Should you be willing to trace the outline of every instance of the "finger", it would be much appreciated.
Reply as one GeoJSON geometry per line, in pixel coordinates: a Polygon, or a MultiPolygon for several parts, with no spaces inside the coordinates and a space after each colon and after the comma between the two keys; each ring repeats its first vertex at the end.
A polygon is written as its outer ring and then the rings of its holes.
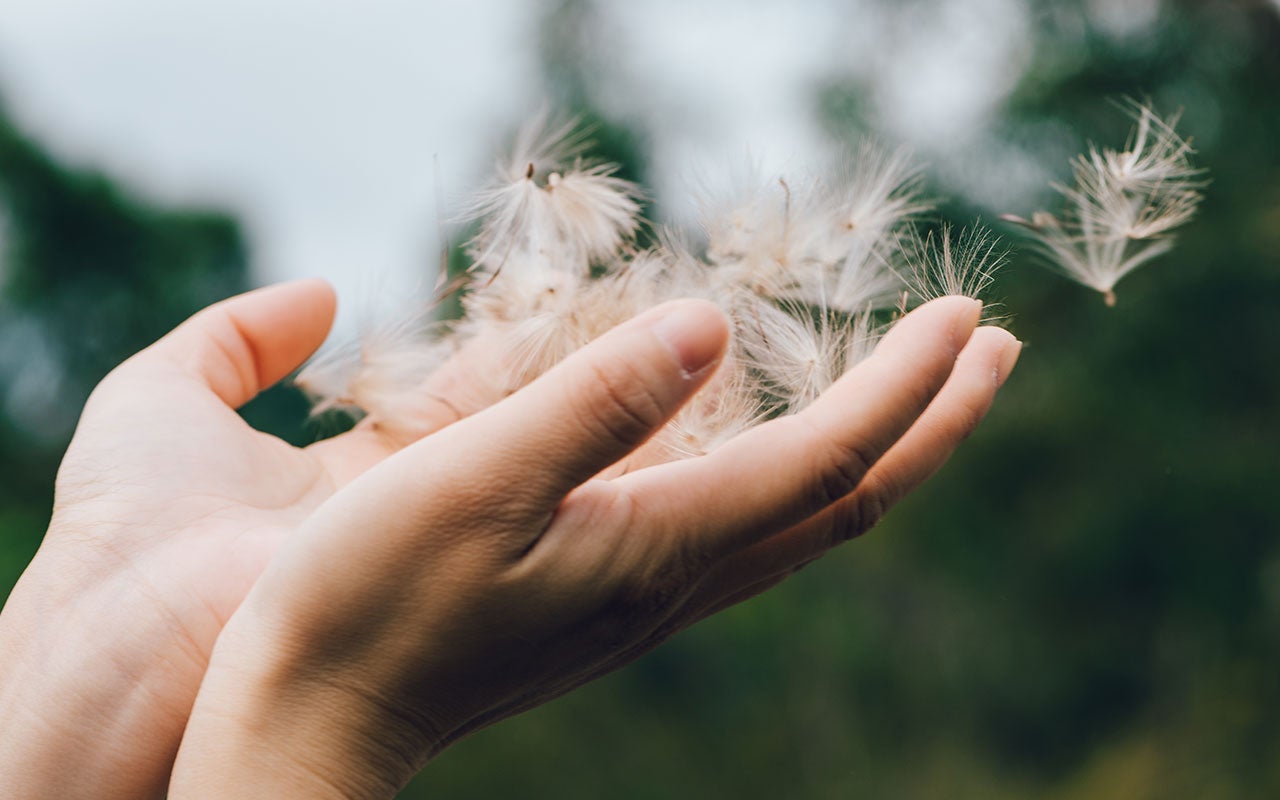
{"type": "Polygon", "coordinates": [[[965,298],[947,297],[925,304],[898,322],[870,357],[850,371],[802,413],[768,422],[743,434],[707,456],[636,472],[617,480],[618,488],[630,493],[659,529],[680,530],[693,518],[702,523],[688,533],[690,547],[716,559],[819,512],[854,491],[866,473],[920,416],[950,375],[956,358],[977,325],[982,303],[965,298]]]}
{"type": "Polygon", "coordinates": [[[296,368],[322,344],[332,324],[337,302],[332,288],[323,280],[309,279],[270,286],[233,297],[202,310],[126,363],[132,368],[157,364],[176,368],[198,380],[230,407],[239,407],[296,368]]]}
{"type": "Polygon", "coordinates": [[[662,305],[605,334],[512,396],[429,437],[430,447],[411,446],[406,452],[407,459],[426,459],[419,467],[409,466],[410,473],[427,468],[435,453],[452,450],[451,442],[458,441],[457,451],[466,455],[449,466],[454,475],[482,476],[488,482],[496,481],[551,509],[572,490],[623,457],[661,428],[707,379],[722,356],[728,341],[727,319],[714,304],[698,300],[681,300],[662,305]]]}
{"type": "Polygon", "coordinates": [[[998,328],[979,328],[971,337],[942,390],[908,432],[875,464],[852,494],[832,507],[773,538],[758,543],[715,564],[689,602],[699,619],[764,591],[839,544],[869,530],[885,512],[936,472],[986,415],[1017,360],[1022,345],[1008,332],[998,328]]]}
{"type": "Polygon", "coordinates": [[[359,424],[359,428],[372,430],[403,447],[500,401],[508,394],[489,377],[501,369],[500,356],[502,351],[493,336],[481,335],[470,340],[410,391],[399,393],[366,410],[369,414],[359,424]]]}
{"type": "Polygon", "coordinates": [[[377,398],[377,403],[364,402],[363,410],[368,414],[349,431],[311,444],[307,449],[322,461],[335,485],[344,486],[374,465],[415,442],[498,402],[506,396],[484,377],[497,368],[495,354],[501,352],[490,336],[474,337],[411,390],[377,398]]]}
{"type": "Polygon", "coordinates": [[[311,444],[307,449],[321,460],[336,486],[343,486],[379,462],[417,441],[450,425],[501,399],[495,395],[483,395],[483,383],[470,357],[472,349],[470,345],[450,358],[412,391],[383,404],[375,412],[371,411],[349,431],[311,444]]]}

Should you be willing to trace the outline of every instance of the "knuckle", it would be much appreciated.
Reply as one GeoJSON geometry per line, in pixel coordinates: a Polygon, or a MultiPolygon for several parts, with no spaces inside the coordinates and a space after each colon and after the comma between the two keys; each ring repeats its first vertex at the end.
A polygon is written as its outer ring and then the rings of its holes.
{"type": "Polygon", "coordinates": [[[809,439],[816,444],[819,502],[821,507],[826,507],[838,502],[856,490],[877,458],[877,448],[864,439],[850,437],[839,439],[823,435],[821,431],[809,424],[810,432],[809,439]]]}
{"type": "Polygon", "coordinates": [[[622,361],[593,364],[592,389],[577,396],[576,401],[579,417],[586,420],[599,436],[629,447],[639,444],[664,421],[666,414],[663,404],[635,368],[622,361]]]}
{"type": "Polygon", "coordinates": [[[608,596],[601,611],[597,630],[602,641],[616,649],[641,641],[661,630],[673,617],[689,593],[692,584],[679,569],[632,574],[617,581],[608,596]]]}
{"type": "Polygon", "coordinates": [[[241,396],[253,396],[259,383],[260,368],[258,354],[250,343],[250,339],[241,330],[234,316],[224,307],[216,305],[201,312],[203,327],[208,333],[201,342],[201,347],[195,355],[198,364],[197,371],[201,373],[220,368],[233,378],[236,383],[235,389],[241,396]]]}
{"type": "Polygon", "coordinates": [[[829,521],[826,540],[824,544],[824,551],[832,549],[857,537],[861,532],[861,511],[856,503],[849,502],[842,504],[836,508],[829,521]]]}
{"type": "Polygon", "coordinates": [[[877,481],[868,483],[864,491],[857,492],[854,504],[858,510],[858,525],[856,529],[851,529],[848,539],[855,538],[878,524],[887,512],[890,504],[890,490],[881,482],[877,481]]]}
{"type": "Polygon", "coordinates": [[[878,482],[866,481],[862,487],[843,502],[837,505],[830,517],[826,549],[832,549],[860,536],[872,528],[884,515],[887,510],[887,499],[886,490],[878,482]]]}

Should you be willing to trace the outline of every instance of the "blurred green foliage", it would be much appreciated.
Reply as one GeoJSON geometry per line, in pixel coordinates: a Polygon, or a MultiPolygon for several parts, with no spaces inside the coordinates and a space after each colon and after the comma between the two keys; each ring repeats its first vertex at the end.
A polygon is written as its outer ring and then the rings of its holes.
{"type": "MultiPolygon", "coordinates": [[[[77,415],[93,386],[113,367],[204,306],[248,288],[248,252],[238,224],[230,215],[214,211],[157,209],[102,175],[65,167],[24,135],[0,106],[0,316],[0,554],[0,595],[5,597],[35,550],[48,520],[56,466],[70,438],[77,415]]],[[[306,435],[299,423],[308,413],[299,392],[277,388],[244,410],[250,417],[299,441],[306,435]]]]}
{"type": "MultiPolygon", "coordinates": [[[[1280,167],[1280,16],[1262,1],[1167,2],[1153,33],[1130,41],[1091,28],[1083,3],[1030,2],[1035,20],[1030,68],[1000,116],[998,139],[1034,145],[1051,128],[1072,141],[1045,144],[1045,163],[1060,163],[1087,138],[1116,143],[1126,126],[1108,98],[1148,95],[1163,109],[1181,106],[1213,181],[1202,212],[1172,254],[1121,283],[1118,308],[1016,256],[997,287],[1026,346],[1020,366],[987,422],[938,477],[896,509],[877,531],[764,596],[689,631],[628,669],[531,713],[475,735],[435,761],[403,797],[732,798],[1260,798],[1280,795],[1280,493],[1280,167]]],[[[0,198],[6,254],[0,325],[0,383],[8,392],[0,417],[0,586],[8,587],[34,549],[47,516],[54,470],[76,409],[103,372],[195,309],[246,285],[247,252],[234,224],[224,215],[151,209],[105,179],[62,168],[0,117],[0,198]],[[48,409],[16,414],[26,352],[53,364],[48,409]]],[[[644,126],[610,118],[593,96],[590,3],[566,0],[550,11],[543,35],[547,82],[556,100],[596,122],[607,153],[644,180],[644,126]]],[[[835,137],[872,128],[858,84],[835,77],[814,91],[814,109],[835,137]]],[[[295,395],[279,391],[248,411],[256,425],[302,440],[302,406],[295,395]]],[[[963,225],[976,210],[958,195],[943,210],[963,225]]]]}
{"type": "MultiPolygon", "coordinates": [[[[1153,31],[1134,41],[1095,30],[1082,3],[1033,2],[1032,64],[997,120],[995,139],[1028,148],[1062,172],[1087,139],[1119,145],[1129,124],[1109,100],[1148,96],[1161,109],[1185,108],[1181,129],[1193,135],[1212,180],[1203,211],[1172,254],[1122,283],[1119,308],[1037,267],[1028,253],[1017,253],[997,287],[1026,346],[1019,368],[987,422],[940,475],[891,514],[876,532],[764,596],[691,630],[627,670],[465,742],[438,760],[404,793],[404,797],[538,797],[1247,798],[1280,796],[1280,501],[1272,485],[1280,476],[1280,253],[1280,20],[1265,3],[1168,2],[1153,31]]],[[[836,139],[876,132],[862,86],[836,77],[814,90],[815,114],[836,139]]],[[[591,36],[580,17],[558,26],[553,73],[590,108],[589,64],[600,55],[565,35],[591,36]]],[[[961,193],[944,205],[944,214],[962,226],[979,212],[961,193]]],[[[565,15],[586,5],[572,0],[559,6],[565,15]]]]}

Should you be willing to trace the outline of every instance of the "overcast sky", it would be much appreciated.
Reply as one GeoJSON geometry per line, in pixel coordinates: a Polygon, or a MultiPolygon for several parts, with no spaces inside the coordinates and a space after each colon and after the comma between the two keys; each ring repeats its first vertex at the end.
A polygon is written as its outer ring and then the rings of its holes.
{"type": "Polygon", "coordinates": [[[407,287],[434,261],[438,192],[446,197],[474,179],[482,162],[526,101],[522,95],[533,52],[527,37],[533,4],[509,0],[434,2],[383,0],[322,6],[300,0],[220,0],[216,3],[155,0],[5,0],[0,7],[0,82],[18,118],[61,155],[77,163],[104,167],[155,198],[226,204],[248,225],[260,280],[316,274],[331,278],[347,293],[367,291],[366,283],[407,287]]]}
{"type": "MultiPolygon", "coordinates": [[[[516,0],[368,0],[358,4],[271,0],[4,0],[0,5],[0,86],[21,123],[65,159],[109,170],[152,198],[184,202],[210,202],[232,208],[249,228],[259,281],[304,275],[325,275],[356,303],[373,292],[398,296],[430,283],[440,245],[438,228],[487,168],[507,131],[539,106],[535,39],[541,4],[516,0]]],[[[902,6],[871,1],[776,3],[729,0],[625,2],[603,2],[607,56],[601,65],[602,103],[623,118],[641,119],[653,138],[656,185],[665,208],[687,213],[690,176],[727,175],[749,153],[770,168],[813,169],[828,159],[827,143],[814,123],[814,87],[832,76],[853,76],[868,88],[868,101],[888,134],[935,158],[977,136],[1026,64],[1029,21],[1022,0],[987,0],[902,6]]],[[[1028,166],[1023,180],[1043,179],[1028,166]]]]}

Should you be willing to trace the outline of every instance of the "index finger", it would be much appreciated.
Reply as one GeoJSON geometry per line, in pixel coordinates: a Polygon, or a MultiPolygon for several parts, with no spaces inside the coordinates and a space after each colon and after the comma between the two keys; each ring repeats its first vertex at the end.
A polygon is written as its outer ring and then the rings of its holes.
{"type": "Polygon", "coordinates": [[[714,558],[736,551],[814,515],[851,493],[881,456],[913,425],[948,379],[957,358],[979,321],[982,303],[968,298],[948,297],[925,304],[898,322],[869,358],[856,366],[802,413],[769,421],[739,436],[707,456],[639,471],[615,480],[616,487],[630,495],[648,523],[662,530],[676,531],[689,548],[714,558]]]}

